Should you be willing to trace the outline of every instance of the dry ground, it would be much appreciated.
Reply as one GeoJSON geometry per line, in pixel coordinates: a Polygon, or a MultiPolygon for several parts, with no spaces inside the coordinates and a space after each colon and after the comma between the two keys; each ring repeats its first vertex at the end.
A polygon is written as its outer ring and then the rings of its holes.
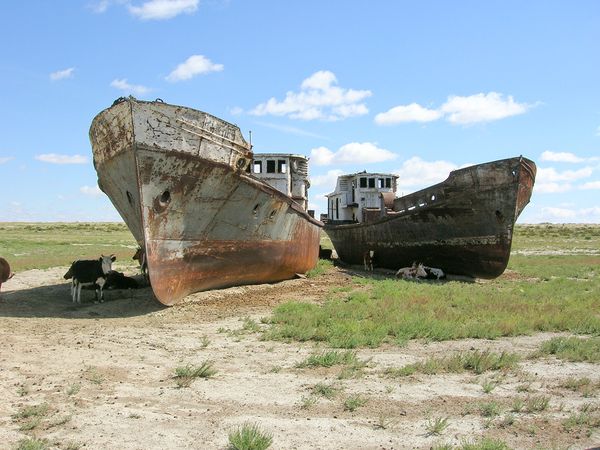
{"type": "Polygon", "coordinates": [[[273,306],[291,299],[322,300],[333,285],[351,284],[351,277],[341,268],[314,279],[296,279],[272,285],[249,286],[196,294],[177,306],[166,309],[154,300],[150,287],[133,291],[108,291],[105,304],[92,304],[93,291],[83,291],[84,305],[72,305],[67,282],[61,278],[66,268],[24,271],[5,284],[0,299],[0,448],[14,449],[27,435],[47,439],[51,448],[126,449],[226,449],[229,431],[249,420],[274,435],[272,449],[374,449],[427,448],[444,443],[455,444],[484,436],[502,440],[514,448],[586,448],[600,444],[600,431],[583,426],[565,430],[563,421],[583,409],[600,408],[598,394],[574,392],[561,386],[566,379],[587,377],[597,384],[600,380],[598,364],[566,363],[553,359],[525,358],[553,333],[494,340],[467,340],[435,343],[411,342],[405,347],[387,346],[357,351],[360,359],[370,361],[361,378],[338,379],[341,368],[295,368],[296,364],[315,351],[315,344],[262,341],[260,333],[244,330],[244,325],[268,316],[273,306]],[[382,375],[386,367],[400,367],[427,357],[474,349],[517,352],[525,357],[516,372],[390,378],[382,375]],[[218,374],[208,379],[198,379],[186,388],[178,388],[173,377],[176,367],[200,363],[211,360],[218,374]],[[544,411],[508,413],[516,398],[547,397],[550,403],[544,411]],[[46,404],[49,409],[29,431],[30,421],[16,417],[25,407],[46,404]],[[332,384],[340,390],[332,400],[322,397],[310,405],[311,390],[317,383],[332,384]],[[358,393],[368,402],[352,412],[344,409],[344,399],[358,393]],[[449,424],[440,436],[427,434],[436,418],[447,418],[449,424]],[[482,409],[494,402],[501,414],[485,418],[482,409]],[[498,385],[487,395],[482,386],[489,381],[498,385]]]}

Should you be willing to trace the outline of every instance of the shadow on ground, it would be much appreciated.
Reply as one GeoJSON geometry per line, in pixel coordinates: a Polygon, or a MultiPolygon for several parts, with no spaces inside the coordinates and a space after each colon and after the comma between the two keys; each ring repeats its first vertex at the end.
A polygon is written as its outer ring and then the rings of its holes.
{"type": "MultiPolygon", "coordinates": [[[[62,318],[71,319],[93,318],[97,319],[106,318],[119,318],[140,316],[167,308],[154,297],[152,289],[148,286],[137,289],[123,290],[106,290],[104,294],[105,299],[104,303],[94,303],[95,297],[93,290],[83,289],[81,295],[81,304],[76,304],[72,302],[70,291],[70,283],[61,283],[10,291],[0,292],[0,317],[39,318],[62,318]]],[[[137,280],[141,285],[141,278],[137,280]]]]}

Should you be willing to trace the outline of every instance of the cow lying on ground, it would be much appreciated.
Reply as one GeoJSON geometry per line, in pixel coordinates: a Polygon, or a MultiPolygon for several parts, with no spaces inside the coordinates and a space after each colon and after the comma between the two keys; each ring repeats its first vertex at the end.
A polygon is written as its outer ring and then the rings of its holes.
{"type": "Polygon", "coordinates": [[[373,271],[373,267],[374,253],[376,253],[372,250],[368,250],[364,252],[363,257],[364,267],[365,271],[373,271]]]}
{"type": "Polygon", "coordinates": [[[398,270],[396,274],[396,278],[411,279],[435,279],[437,280],[446,278],[446,276],[442,269],[425,266],[421,263],[418,264],[414,261],[411,267],[405,267],[398,270]]]}
{"type": "Polygon", "coordinates": [[[133,278],[125,276],[123,273],[116,271],[112,270],[106,274],[106,281],[103,289],[136,289],[139,287],[137,281],[133,278]]]}
{"type": "Polygon", "coordinates": [[[2,284],[14,276],[14,272],[11,272],[10,266],[7,260],[1,257],[0,258],[0,290],[2,285],[2,284]]]}
{"type": "Polygon", "coordinates": [[[323,259],[330,260],[332,257],[332,249],[326,249],[319,246],[319,259],[323,259]]]}
{"type": "Polygon", "coordinates": [[[82,285],[95,285],[95,301],[98,302],[98,291],[100,294],[100,302],[104,302],[103,292],[103,288],[106,282],[107,274],[112,270],[112,264],[116,259],[115,255],[106,256],[102,255],[98,260],[82,260],[74,261],[68,271],[64,276],[65,279],[72,279],[71,290],[72,299],[74,303],[81,303],[80,298],[82,285]]]}
{"type": "Polygon", "coordinates": [[[146,280],[148,279],[147,268],[147,262],[146,258],[145,251],[142,247],[138,247],[138,248],[132,259],[138,261],[140,265],[140,269],[142,274],[146,280]]]}

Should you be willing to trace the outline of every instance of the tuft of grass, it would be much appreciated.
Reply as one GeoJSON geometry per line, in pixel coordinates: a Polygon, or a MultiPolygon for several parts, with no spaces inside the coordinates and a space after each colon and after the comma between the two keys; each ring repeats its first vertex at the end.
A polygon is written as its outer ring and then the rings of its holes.
{"type": "Polygon", "coordinates": [[[316,396],[312,395],[308,396],[303,396],[300,400],[300,408],[303,409],[309,409],[313,407],[317,402],[318,400],[316,396]]]}
{"type": "Polygon", "coordinates": [[[316,266],[310,270],[306,274],[307,278],[314,278],[324,274],[333,268],[333,261],[327,260],[319,259],[316,266]]]}
{"type": "Polygon", "coordinates": [[[495,388],[497,385],[497,383],[493,381],[489,380],[485,380],[481,385],[484,392],[484,393],[488,394],[492,392],[495,388]]]}
{"type": "Polygon", "coordinates": [[[384,413],[380,413],[378,417],[377,422],[374,426],[375,429],[388,429],[394,426],[398,423],[398,420],[384,413]]]}
{"type": "Polygon", "coordinates": [[[228,436],[230,450],[265,450],[271,446],[273,439],[273,434],[263,431],[258,424],[246,422],[241,426],[231,431],[228,436]]]}
{"type": "Polygon", "coordinates": [[[311,390],[313,395],[318,396],[324,397],[330,400],[336,397],[341,390],[341,388],[331,384],[327,384],[319,383],[313,386],[311,390]]]}
{"type": "Polygon", "coordinates": [[[483,403],[479,405],[479,409],[482,416],[485,417],[494,417],[499,415],[500,413],[500,406],[497,402],[493,401],[483,403]]]}
{"type": "Polygon", "coordinates": [[[199,366],[196,366],[189,364],[182,366],[176,368],[174,377],[178,387],[189,387],[196,378],[209,378],[215,375],[218,372],[213,367],[213,363],[209,361],[206,361],[199,366]]]}
{"type": "Polygon", "coordinates": [[[585,338],[571,337],[557,337],[545,342],[541,345],[540,353],[544,355],[553,355],[560,359],[569,361],[578,362],[582,361],[589,362],[600,362],[600,337],[585,338]]]}
{"type": "Polygon", "coordinates": [[[434,436],[432,435],[438,436],[442,434],[445,429],[449,426],[448,417],[436,417],[436,418],[428,420],[425,426],[428,436],[434,436]]]}
{"type": "Polygon", "coordinates": [[[463,442],[460,448],[462,450],[510,450],[510,447],[503,441],[485,437],[480,440],[473,442],[463,442]]]}
{"type": "Polygon", "coordinates": [[[337,365],[351,365],[356,364],[358,360],[355,352],[349,351],[341,351],[334,350],[330,351],[324,351],[310,356],[305,360],[295,366],[299,368],[308,367],[331,367],[337,365]]]}
{"type": "Polygon", "coordinates": [[[24,438],[18,442],[17,446],[15,450],[45,450],[49,448],[48,441],[44,439],[32,438],[24,438]]]}
{"type": "Polygon", "coordinates": [[[24,385],[20,385],[17,390],[17,394],[21,397],[25,396],[29,394],[29,389],[26,385],[22,384],[24,385]]]}
{"type": "Polygon", "coordinates": [[[526,406],[526,411],[530,413],[543,411],[547,409],[549,405],[550,398],[546,396],[541,395],[539,396],[528,397],[525,402],[526,406]]]}
{"type": "Polygon", "coordinates": [[[411,375],[417,372],[432,375],[442,373],[460,373],[465,371],[469,371],[479,374],[492,370],[506,370],[513,369],[519,360],[519,356],[515,353],[503,352],[499,354],[488,351],[480,351],[476,350],[468,353],[459,353],[450,356],[439,358],[430,358],[424,361],[408,365],[398,369],[386,369],[385,374],[389,376],[404,376],[411,375]]]}
{"type": "Polygon", "coordinates": [[[84,378],[89,381],[93,383],[93,384],[100,385],[102,384],[104,380],[104,376],[100,373],[96,367],[88,366],[90,367],[87,367],[84,373],[84,378]]]}
{"type": "Polygon", "coordinates": [[[344,404],[344,410],[352,412],[356,410],[359,407],[363,406],[367,403],[368,399],[357,394],[355,395],[351,395],[345,399],[344,404]]]}
{"type": "Polygon", "coordinates": [[[76,394],[80,391],[81,387],[81,384],[79,383],[74,383],[70,385],[69,385],[66,391],[67,396],[71,396],[76,394]]]}
{"type": "Polygon", "coordinates": [[[516,413],[518,413],[522,411],[525,406],[525,402],[523,400],[519,398],[515,398],[512,403],[511,408],[511,412],[516,413]]]}
{"type": "Polygon", "coordinates": [[[210,343],[210,339],[205,335],[203,335],[200,342],[202,348],[206,348],[210,343]]]}
{"type": "Polygon", "coordinates": [[[32,417],[41,417],[46,415],[49,408],[47,403],[42,403],[42,404],[27,406],[24,407],[11,417],[17,420],[22,419],[26,419],[32,417]]]}

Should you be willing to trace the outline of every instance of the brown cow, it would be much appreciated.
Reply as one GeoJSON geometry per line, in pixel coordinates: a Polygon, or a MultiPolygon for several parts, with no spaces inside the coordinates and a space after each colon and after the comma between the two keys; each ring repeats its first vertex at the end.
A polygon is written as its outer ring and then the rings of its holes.
{"type": "Polygon", "coordinates": [[[0,258],[0,288],[1,290],[2,283],[6,282],[6,281],[14,276],[14,272],[11,272],[10,266],[7,260],[1,257],[0,258]]]}
{"type": "Polygon", "coordinates": [[[375,252],[372,250],[368,250],[364,252],[363,257],[364,267],[365,271],[373,271],[373,264],[374,256],[375,252]]]}

